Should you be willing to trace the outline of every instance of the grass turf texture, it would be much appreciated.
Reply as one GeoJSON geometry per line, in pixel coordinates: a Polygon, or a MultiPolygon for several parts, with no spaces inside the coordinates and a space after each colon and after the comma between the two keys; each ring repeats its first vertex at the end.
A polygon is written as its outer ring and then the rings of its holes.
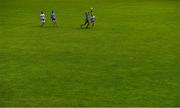
{"type": "Polygon", "coordinates": [[[180,2],[177,0],[0,0],[0,90],[0,106],[180,106],[180,28],[180,2]],[[80,30],[80,24],[84,23],[84,11],[90,9],[90,7],[94,7],[97,20],[97,24],[94,30],[80,30]],[[39,27],[39,14],[42,9],[46,11],[47,18],[47,22],[44,28],[39,27]],[[48,16],[52,9],[56,12],[58,22],[60,26],[59,28],[54,27],[48,16]]]}

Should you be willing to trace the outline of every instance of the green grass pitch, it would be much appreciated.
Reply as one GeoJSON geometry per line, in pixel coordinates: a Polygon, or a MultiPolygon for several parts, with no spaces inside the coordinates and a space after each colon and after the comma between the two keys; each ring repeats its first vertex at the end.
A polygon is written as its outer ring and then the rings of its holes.
{"type": "Polygon", "coordinates": [[[180,0],[0,0],[0,106],[90,106],[180,106],[180,0]],[[84,22],[84,12],[89,9],[93,6],[96,19],[96,25],[94,29],[80,29],[80,25],[84,22]],[[47,18],[46,26],[43,28],[39,26],[39,15],[41,10],[45,10],[47,18]],[[59,28],[54,27],[49,17],[51,10],[54,10],[56,14],[59,28]]]}

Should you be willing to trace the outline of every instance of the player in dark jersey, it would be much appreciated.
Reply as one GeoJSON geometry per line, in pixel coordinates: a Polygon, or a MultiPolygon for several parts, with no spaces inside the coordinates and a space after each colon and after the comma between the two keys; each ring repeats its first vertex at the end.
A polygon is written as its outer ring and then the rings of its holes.
{"type": "Polygon", "coordinates": [[[88,28],[90,24],[89,19],[89,12],[85,12],[85,23],[81,25],[81,28],[85,28],[83,27],[88,28]]]}
{"type": "Polygon", "coordinates": [[[56,17],[54,11],[52,11],[50,15],[52,21],[57,27],[58,25],[56,19],[56,17]]]}

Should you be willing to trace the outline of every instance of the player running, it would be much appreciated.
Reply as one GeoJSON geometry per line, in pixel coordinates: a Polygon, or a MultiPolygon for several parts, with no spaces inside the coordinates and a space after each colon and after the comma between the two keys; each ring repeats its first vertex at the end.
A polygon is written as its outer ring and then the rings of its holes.
{"type": "Polygon", "coordinates": [[[56,25],[54,26],[58,26],[56,19],[56,17],[54,11],[52,11],[50,15],[52,22],[56,25]]]}
{"type": "Polygon", "coordinates": [[[91,16],[92,17],[90,17],[92,25],[92,28],[94,28],[95,22],[95,17],[92,13],[91,16]]]}
{"type": "Polygon", "coordinates": [[[88,28],[90,24],[89,21],[89,12],[85,12],[85,23],[81,25],[81,28],[85,28],[83,27],[88,28]]]}
{"type": "Polygon", "coordinates": [[[40,14],[41,26],[43,27],[46,21],[45,22],[46,19],[45,14],[42,10],[40,14]]]}

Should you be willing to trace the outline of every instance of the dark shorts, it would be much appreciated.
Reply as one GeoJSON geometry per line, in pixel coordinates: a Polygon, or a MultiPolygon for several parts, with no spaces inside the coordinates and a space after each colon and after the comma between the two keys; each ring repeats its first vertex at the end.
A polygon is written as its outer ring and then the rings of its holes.
{"type": "Polygon", "coordinates": [[[89,23],[89,20],[85,20],[85,23],[89,23]]]}
{"type": "Polygon", "coordinates": [[[55,18],[51,18],[53,22],[54,21],[57,20],[55,18]]]}

